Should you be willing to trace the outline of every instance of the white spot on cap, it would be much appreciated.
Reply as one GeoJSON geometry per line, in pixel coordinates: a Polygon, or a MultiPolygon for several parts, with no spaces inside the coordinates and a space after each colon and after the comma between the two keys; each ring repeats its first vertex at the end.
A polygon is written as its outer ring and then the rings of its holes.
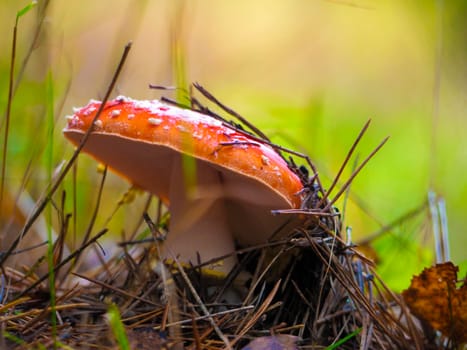
{"type": "Polygon", "coordinates": [[[73,113],[77,113],[82,109],[80,107],[72,107],[73,113]]]}
{"type": "Polygon", "coordinates": [[[111,117],[114,118],[118,117],[121,113],[121,110],[113,110],[110,114],[111,117]]]}
{"type": "Polygon", "coordinates": [[[168,130],[171,128],[167,125],[163,127],[164,130],[168,130]]]}
{"type": "Polygon", "coordinates": [[[117,101],[122,103],[124,102],[128,102],[130,99],[128,97],[121,95],[118,96],[114,99],[117,100],[117,101]]]}
{"type": "Polygon", "coordinates": [[[95,121],[94,124],[97,128],[101,128],[103,127],[103,123],[101,119],[100,121],[99,119],[95,121]]]}
{"type": "Polygon", "coordinates": [[[276,176],[281,177],[282,175],[280,171],[280,168],[278,166],[274,166],[273,171],[274,169],[274,174],[275,172],[276,176]]]}
{"type": "Polygon", "coordinates": [[[178,129],[182,132],[188,132],[187,128],[185,126],[181,125],[177,125],[177,129],[178,129]]]}
{"type": "Polygon", "coordinates": [[[128,119],[130,120],[135,118],[135,114],[131,113],[132,114],[128,114],[128,119]]]}
{"type": "Polygon", "coordinates": [[[70,121],[74,119],[75,117],[72,115],[68,115],[64,117],[66,118],[66,119],[70,121]]]}
{"type": "Polygon", "coordinates": [[[93,113],[96,109],[95,107],[91,107],[82,109],[81,110],[79,113],[82,113],[84,117],[85,116],[88,116],[93,113]]]}
{"type": "Polygon", "coordinates": [[[261,160],[264,166],[265,165],[269,165],[270,161],[269,158],[263,155],[261,155],[261,160]]]}
{"type": "Polygon", "coordinates": [[[153,117],[149,118],[148,119],[149,124],[156,126],[160,125],[163,121],[162,119],[158,118],[151,118],[153,117]]]}

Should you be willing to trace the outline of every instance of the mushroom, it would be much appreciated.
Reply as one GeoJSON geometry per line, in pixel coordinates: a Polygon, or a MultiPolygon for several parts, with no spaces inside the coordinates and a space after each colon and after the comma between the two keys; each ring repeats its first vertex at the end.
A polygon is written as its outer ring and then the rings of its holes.
{"type": "MultiPolygon", "coordinates": [[[[235,263],[235,242],[242,246],[249,246],[266,242],[274,234],[280,234],[286,231],[289,218],[282,216],[272,216],[271,209],[300,208],[301,199],[298,194],[303,187],[299,178],[288,166],[282,157],[270,146],[257,140],[217,119],[194,111],[180,108],[157,101],[140,101],[121,96],[108,102],[97,120],[83,150],[134,184],[162,198],[168,205],[171,215],[169,232],[162,248],[162,258],[178,257],[182,261],[196,265],[227,254],[232,255],[214,268],[219,271],[229,272],[235,263]]],[[[100,105],[98,101],[91,100],[87,106],[75,110],[74,116],[69,116],[64,134],[73,144],[78,145],[89,128],[100,105]]]]}

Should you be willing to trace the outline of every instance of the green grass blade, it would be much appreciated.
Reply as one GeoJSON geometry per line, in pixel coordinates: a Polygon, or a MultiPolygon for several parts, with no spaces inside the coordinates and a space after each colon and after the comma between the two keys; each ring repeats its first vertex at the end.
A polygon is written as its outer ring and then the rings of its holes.
{"type": "Polygon", "coordinates": [[[17,12],[16,19],[16,23],[18,22],[19,18],[26,14],[27,13],[34,7],[37,5],[37,1],[35,0],[33,1],[32,1],[27,5],[17,12]]]}
{"type": "Polygon", "coordinates": [[[173,77],[177,88],[176,93],[176,101],[183,105],[188,105],[190,104],[188,83],[187,78],[185,42],[183,35],[183,18],[185,7],[184,3],[176,0],[174,7],[174,12],[172,20],[171,36],[171,58],[173,70],[173,77]]]}
{"type": "Polygon", "coordinates": [[[111,304],[106,314],[109,321],[109,323],[118,345],[120,350],[130,350],[128,339],[125,330],[123,323],[120,316],[119,310],[115,304],[111,304]]]}
{"type": "Polygon", "coordinates": [[[358,328],[358,329],[351,333],[347,335],[346,336],[335,343],[326,348],[326,350],[332,350],[336,349],[341,345],[345,343],[357,335],[361,332],[362,328],[358,328]]]}
{"type": "Polygon", "coordinates": [[[5,339],[9,340],[14,343],[18,345],[23,345],[25,344],[24,340],[23,340],[15,335],[7,331],[3,331],[2,334],[2,335],[5,339]]]}
{"type": "MultiPolygon", "coordinates": [[[[48,179],[48,183],[52,184],[53,168],[53,141],[54,119],[54,95],[53,76],[51,71],[49,71],[46,80],[46,111],[47,133],[47,142],[45,155],[46,161],[46,166],[48,179]]],[[[55,344],[57,333],[57,319],[55,311],[56,303],[56,298],[54,266],[54,240],[52,228],[52,209],[49,205],[46,211],[47,221],[47,232],[48,248],[47,253],[49,276],[50,302],[51,308],[51,319],[52,335],[55,344]]]]}

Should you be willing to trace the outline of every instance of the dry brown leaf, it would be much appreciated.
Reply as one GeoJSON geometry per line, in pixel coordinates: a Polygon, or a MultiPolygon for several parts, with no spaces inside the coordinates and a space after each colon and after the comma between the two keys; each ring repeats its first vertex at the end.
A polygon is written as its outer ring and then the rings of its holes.
{"type": "Polygon", "coordinates": [[[448,262],[425,269],[419,276],[414,276],[411,282],[411,286],[406,290],[402,294],[412,313],[416,316],[430,325],[433,329],[438,330],[445,336],[449,338],[457,344],[467,342],[467,285],[465,279],[461,286],[457,289],[457,277],[458,267],[450,262],[448,262]]]}

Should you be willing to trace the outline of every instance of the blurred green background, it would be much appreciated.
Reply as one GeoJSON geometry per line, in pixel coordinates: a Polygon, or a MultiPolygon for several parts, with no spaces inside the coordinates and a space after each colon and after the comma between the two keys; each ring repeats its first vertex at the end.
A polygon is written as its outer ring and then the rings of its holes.
{"type": "MultiPolygon", "coordinates": [[[[53,164],[70,157],[72,149],[61,136],[66,114],[72,114],[72,108],[102,97],[126,43],[132,41],[133,47],[115,93],[142,99],[159,98],[160,92],[148,89],[148,84],[174,85],[174,65],[173,42],[176,37],[185,66],[187,80],[199,82],[222,101],[263,129],[276,142],[308,154],[316,165],[325,184],[329,185],[361,127],[371,117],[372,124],[357,151],[359,161],[363,160],[384,137],[390,135],[390,140],[354,181],[346,208],[345,224],[352,227],[353,241],[358,242],[425,202],[430,189],[446,199],[452,260],[465,268],[467,264],[467,237],[464,233],[467,193],[467,140],[466,136],[467,58],[466,23],[467,1],[429,1],[311,0],[205,1],[143,0],[55,1],[42,1],[19,21],[15,78],[23,74],[14,96],[7,167],[7,182],[11,191],[17,189],[30,160],[33,168],[27,187],[36,199],[47,186],[44,150],[52,144],[47,138],[47,115],[54,117],[53,164]]],[[[372,242],[380,258],[379,272],[396,291],[407,287],[411,276],[433,261],[433,236],[427,209],[372,242]]],[[[0,42],[0,107],[3,119],[6,108],[12,33],[16,14],[29,1],[1,0],[0,12],[2,38],[0,42]]],[[[81,156],[82,167],[78,175],[80,194],[78,204],[85,222],[93,203],[98,175],[91,160],[81,156]]],[[[107,201],[114,205],[128,184],[111,175],[108,182],[107,201]]],[[[118,220],[132,223],[130,207],[118,220]]],[[[352,165],[351,161],[342,179],[349,178],[352,165]]]]}

